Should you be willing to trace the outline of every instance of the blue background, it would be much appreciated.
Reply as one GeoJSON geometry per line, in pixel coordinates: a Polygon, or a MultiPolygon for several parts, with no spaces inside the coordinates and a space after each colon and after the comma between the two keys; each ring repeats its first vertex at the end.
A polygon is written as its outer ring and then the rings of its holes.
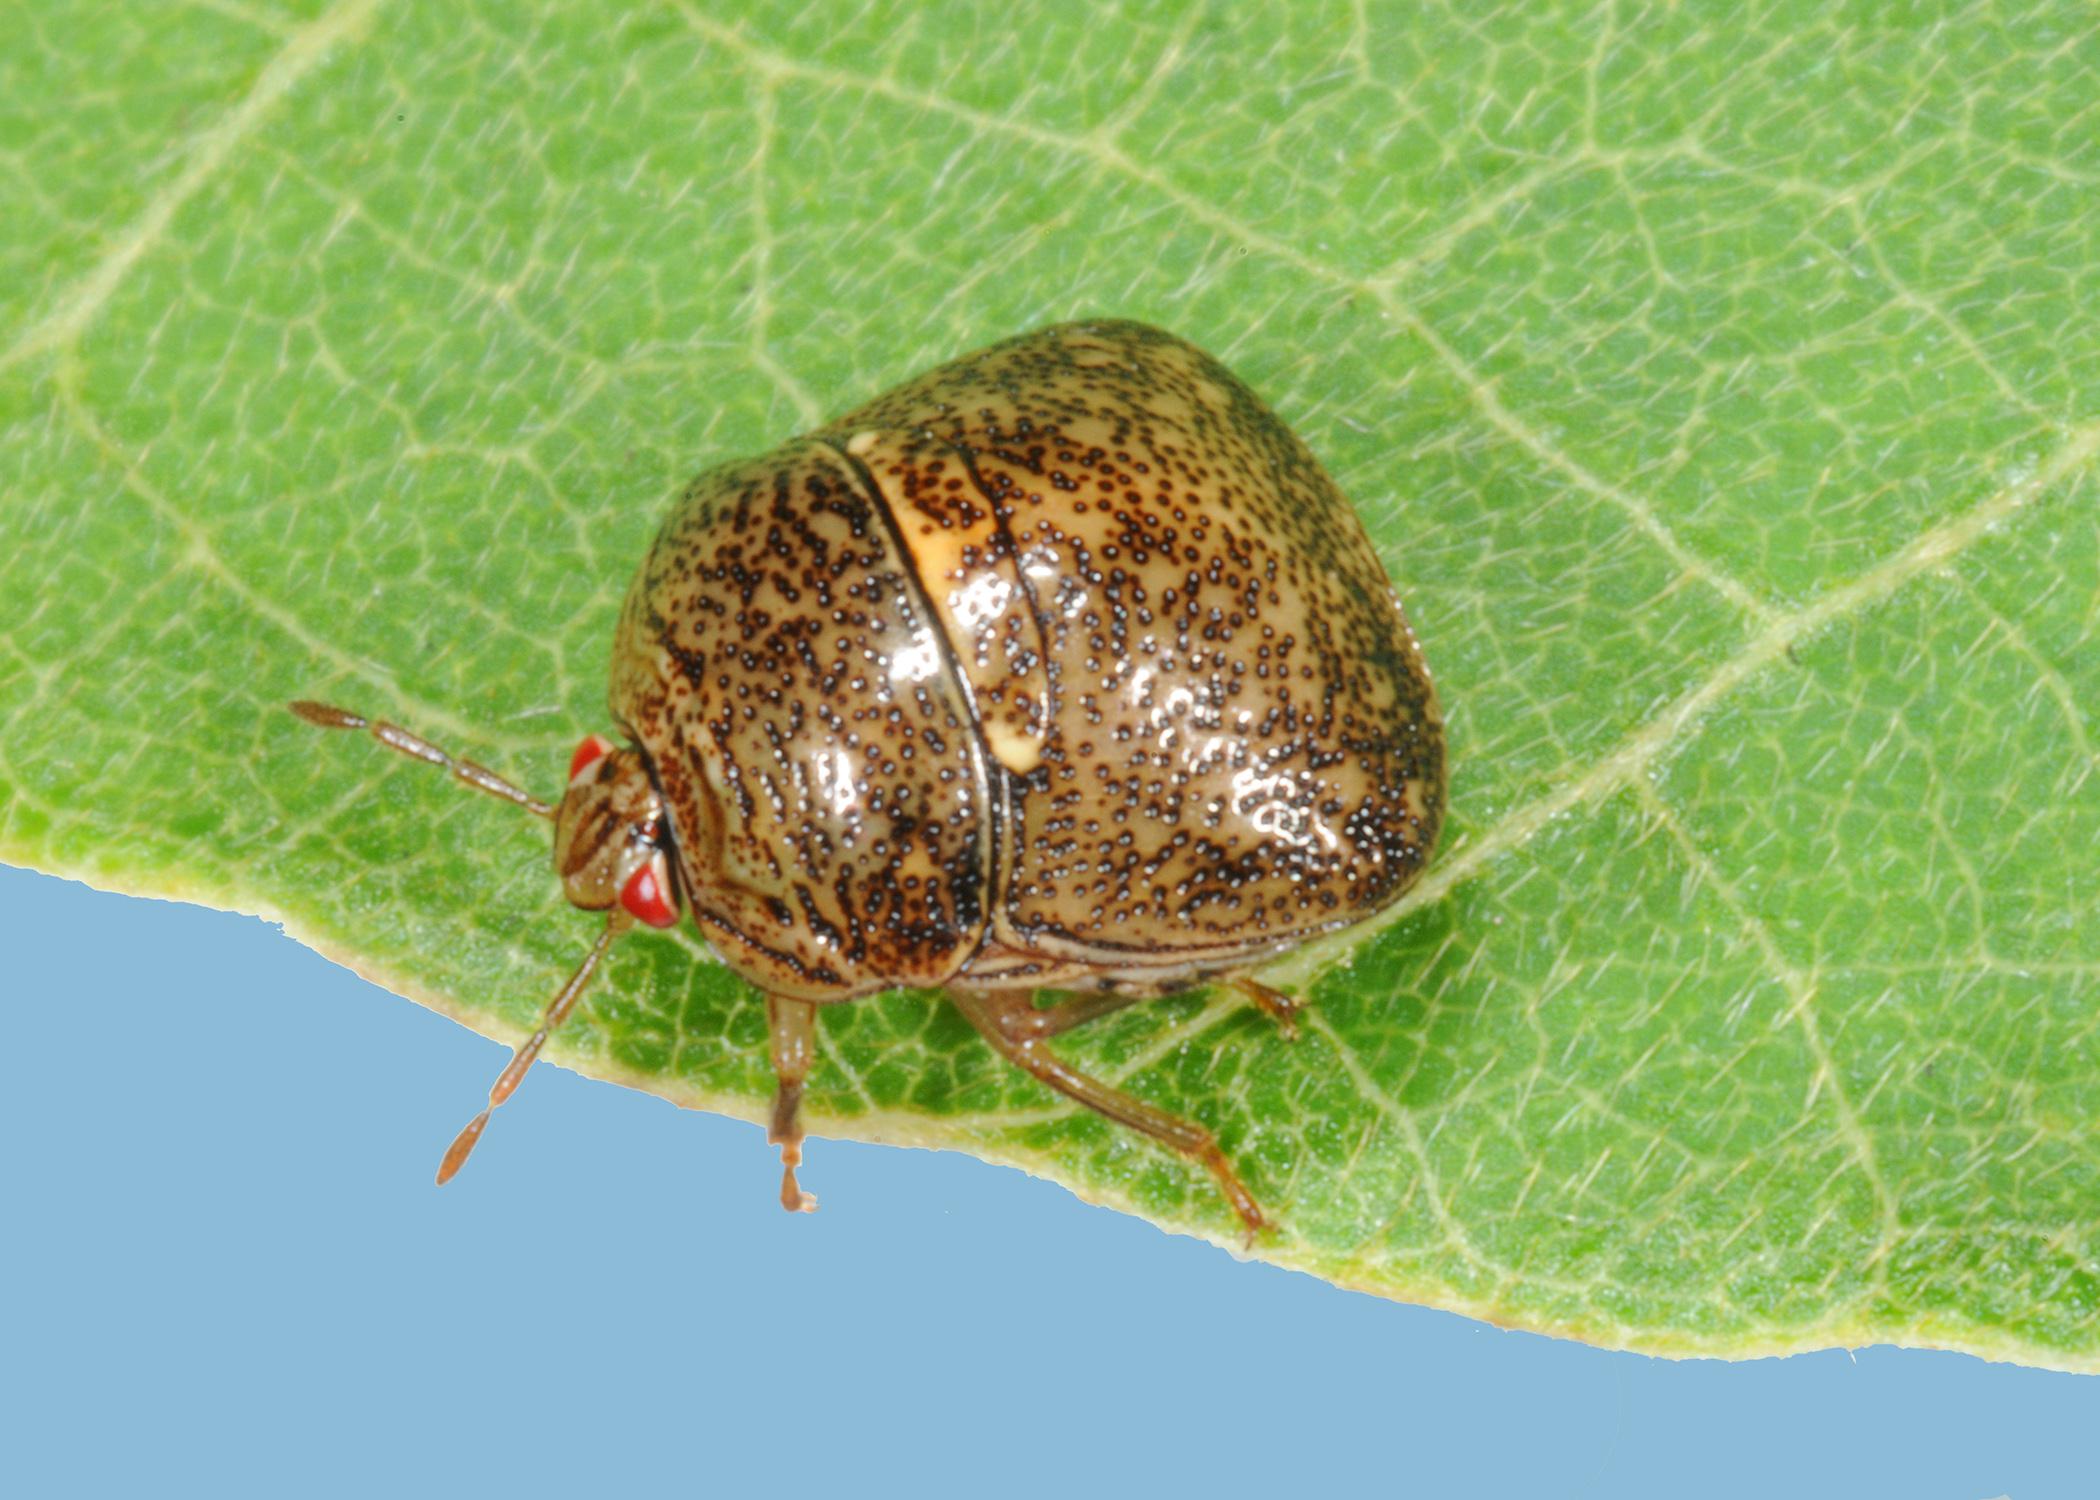
{"type": "Polygon", "coordinates": [[[1059,1188],[955,1155],[813,1141],[805,1177],[824,1210],[792,1218],[775,1207],[776,1166],[758,1130],[543,1066],[498,1118],[468,1171],[441,1193],[430,1173],[508,1055],[503,1048],[352,977],[254,919],[120,897],[0,867],[0,940],[5,940],[4,1273],[0,1282],[0,1491],[28,1495],[205,1489],[216,1494],[429,1492],[469,1485],[517,1495],[641,1488],[752,1494],[1262,1494],[1760,1495],[2049,1496],[2100,1492],[2100,1379],[2027,1370],[1950,1354],[1874,1349],[1732,1364],[1613,1354],[1347,1293],[1082,1205],[1059,1188]]]}

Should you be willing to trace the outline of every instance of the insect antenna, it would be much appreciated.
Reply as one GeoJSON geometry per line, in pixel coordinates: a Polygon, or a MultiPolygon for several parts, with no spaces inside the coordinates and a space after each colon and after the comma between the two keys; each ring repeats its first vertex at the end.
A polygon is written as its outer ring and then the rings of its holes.
{"type": "Polygon", "coordinates": [[[611,908],[605,928],[569,979],[548,1003],[534,1032],[517,1050],[490,1090],[488,1106],[463,1128],[446,1151],[435,1179],[439,1186],[449,1181],[465,1162],[484,1131],[493,1110],[511,1097],[552,1033],[558,1029],[590,982],[604,953],[633,920],[621,906],[611,908]]]}
{"type": "Polygon", "coordinates": [[[373,720],[340,708],[308,700],[296,700],[287,705],[293,713],[305,721],[323,728],[369,732],[378,742],[411,757],[446,770],[461,784],[503,799],[551,821],[557,809],[473,761],[455,758],[425,739],[387,721],[373,720]]]}

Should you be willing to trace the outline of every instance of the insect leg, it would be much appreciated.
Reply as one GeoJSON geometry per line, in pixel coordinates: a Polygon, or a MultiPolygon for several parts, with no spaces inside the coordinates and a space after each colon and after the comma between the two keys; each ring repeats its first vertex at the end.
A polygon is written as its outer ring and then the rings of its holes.
{"type": "Polygon", "coordinates": [[[951,999],[958,1009],[1003,1056],[1055,1090],[1117,1122],[1156,1139],[1206,1166],[1251,1236],[1267,1225],[1259,1208],[1208,1129],[1146,1103],[1077,1070],[1055,1055],[1034,1029],[1031,1017],[1038,1014],[1027,991],[969,992],[951,990],[951,999]]]}
{"type": "Polygon", "coordinates": [[[1007,1022],[1011,1034],[1022,1040],[1042,1040],[1125,1008],[1153,996],[1147,993],[1100,991],[1072,996],[1045,1007],[1035,1007],[1031,1000],[1024,1010],[1018,1010],[1007,1022]]]}
{"type": "Polygon", "coordinates": [[[767,995],[767,1009],[771,1040],[771,1055],[778,1083],[768,1140],[780,1146],[783,1169],[780,1203],[789,1212],[812,1212],[818,1207],[818,1199],[800,1189],[796,1174],[801,1158],[802,1131],[798,1114],[806,1077],[815,1055],[815,1003],[767,995]]]}
{"type": "Polygon", "coordinates": [[[595,973],[596,967],[613,941],[632,921],[625,909],[615,906],[609,913],[605,929],[568,980],[545,1007],[538,1028],[517,1050],[490,1090],[488,1106],[463,1128],[444,1155],[435,1181],[441,1185],[449,1181],[463,1165],[487,1125],[491,1112],[511,1096],[555,1029],[562,1024],[595,973]]]}
{"type": "MultiPolygon", "coordinates": [[[[1009,1033],[1022,1040],[1043,1040],[1156,996],[1153,990],[1099,991],[1072,996],[1045,1007],[1032,1006],[1008,1021],[1009,1033]]],[[[1243,976],[1220,981],[1238,991],[1276,1023],[1286,1040],[1295,1040],[1298,1034],[1297,1015],[1305,1002],[1291,995],[1243,976]]]]}
{"type": "Polygon", "coordinates": [[[386,721],[371,720],[347,710],[307,700],[297,700],[288,705],[293,713],[307,722],[323,728],[367,731],[379,742],[399,752],[446,770],[460,783],[511,802],[539,816],[553,819],[555,808],[471,760],[456,759],[425,739],[386,721]]]}
{"type": "Polygon", "coordinates": [[[1298,1035],[1297,1014],[1304,1002],[1298,998],[1246,977],[1236,977],[1226,982],[1245,996],[1275,1022],[1286,1040],[1296,1040],[1298,1035]]]}

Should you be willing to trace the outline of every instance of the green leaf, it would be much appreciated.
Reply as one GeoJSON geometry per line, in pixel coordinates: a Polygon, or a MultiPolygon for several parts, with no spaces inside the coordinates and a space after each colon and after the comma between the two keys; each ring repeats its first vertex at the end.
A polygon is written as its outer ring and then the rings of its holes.
{"type": "MultiPolygon", "coordinates": [[[[1454,806],[1438,864],[1395,912],[1272,969],[1315,999],[1297,1044],[1221,992],[1148,1004],[1074,1035],[1076,1059],[1212,1126],[1285,1229],[1254,1253],[1353,1286],[1611,1345],[1723,1355],[1886,1340],[2100,1369],[2100,793],[2091,705],[2100,701],[2100,34],[2086,5],[1507,7],[1495,14],[1344,4],[1087,7],[923,4],[479,8],[213,1],[149,20],[135,6],[35,5],[10,17],[0,84],[0,856],[107,885],[257,911],[391,987],[503,1039],[519,1037],[596,926],[558,899],[541,825],[367,744],[300,726],[281,705],[311,695],[393,718],[544,791],[602,711],[614,612],[667,497],[701,466],[759,451],[941,359],[1049,320],[1098,313],[1156,321],[1219,353],[1294,423],[1356,499],[1410,607],[1451,714],[1454,806]]],[[[1010,1072],[935,998],[903,994],[827,1012],[809,1113],[819,1133],[968,1148],[1186,1232],[1238,1241],[1206,1179],[1010,1072]]],[[[760,1004],[686,932],[631,938],[550,1055],[682,1102],[757,1118],[770,1091],[760,1004]]]]}

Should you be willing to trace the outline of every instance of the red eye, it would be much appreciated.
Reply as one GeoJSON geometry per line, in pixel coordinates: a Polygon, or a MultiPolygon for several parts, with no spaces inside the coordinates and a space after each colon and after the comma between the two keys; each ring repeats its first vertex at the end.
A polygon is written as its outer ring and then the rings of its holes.
{"type": "Polygon", "coordinates": [[[622,905],[634,916],[651,927],[668,928],[677,925],[678,913],[659,870],[662,860],[660,856],[636,870],[626,883],[621,896],[622,905]]]}
{"type": "Polygon", "coordinates": [[[613,744],[603,736],[593,734],[581,742],[574,753],[569,771],[569,779],[572,783],[591,765],[614,749],[613,744]]]}

